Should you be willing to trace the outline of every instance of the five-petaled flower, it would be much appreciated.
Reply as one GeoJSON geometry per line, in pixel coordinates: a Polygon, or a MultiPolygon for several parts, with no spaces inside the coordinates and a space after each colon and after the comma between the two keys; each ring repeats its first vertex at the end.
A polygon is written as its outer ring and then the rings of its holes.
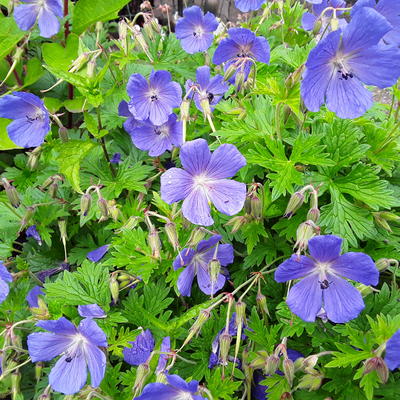
{"type": "Polygon", "coordinates": [[[235,0],[235,5],[240,11],[245,12],[254,11],[259,9],[265,1],[266,0],[235,0]]]}
{"type": "Polygon", "coordinates": [[[182,90],[179,84],[172,81],[171,75],[168,71],[161,70],[157,71],[152,71],[148,81],[140,73],[132,74],[127,85],[127,92],[131,99],[128,105],[131,113],[137,120],[146,121],[148,118],[154,125],[161,125],[167,122],[172,110],[180,106],[182,99],[182,90]]]}
{"type": "Polygon", "coordinates": [[[193,99],[198,110],[205,112],[204,107],[204,101],[208,102],[208,108],[212,111],[222,98],[229,87],[228,83],[224,81],[223,76],[217,75],[211,78],[210,67],[206,66],[197,68],[196,75],[196,83],[189,79],[186,83],[186,91],[188,93],[188,98],[193,99]]]}
{"type": "Polygon", "coordinates": [[[214,14],[207,12],[204,16],[200,7],[196,6],[191,6],[193,7],[186,8],[183,12],[184,17],[177,21],[175,32],[177,38],[180,40],[182,47],[187,53],[192,54],[199,52],[205,51],[212,45],[213,39],[213,32],[218,28],[218,22],[214,14]]]}
{"type": "Polygon", "coordinates": [[[391,30],[391,26],[384,17],[370,7],[364,7],[355,13],[351,21],[343,31],[339,30],[332,32],[322,40],[318,44],[310,53],[306,64],[306,68],[301,86],[301,94],[307,108],[311,111],[318,111],[324,102],[328,108],[341,118],[356,118],[364,114],[373,104],[372,97],[373,93],[364,87],[364,84],[384,88],[394,85],[400,75],[400,52],[398,48],[378,44],[384,36],[391,30]]]}
{"type": "Polygon", "coordinates": [[[173,266],[175,270],[185,266],[178,279],[177,285],[180,293],[184,296],[190,296],[192,284],[195,276],[197,275],[197,281],[202,292],[208,295],[214,294],[225,286],[227,271],[222,268],[216,279],[216,282],[212,282],[210,272],[210,262],[214,259],[218,260],[222,267],[225,267],[233,262],[234,257],[233,248],[230,244],[218,244],[222,237],[219,235],[213,235],[210,239],[200,241],[195,250],[186,248],[181,251],[174,261],[173,266]]]}
{"type": "Polygon", "coordinates": [[[50,121],[49,114],[42,100],[33,94],[24,92],[12,92],[14,93],[0,98],[0,117],[15,120],[7,126],[8,134],[11,140],[17,145],[25,148],[36,147],[42,144],[46,135],[50,130],[50,121]]]}
{"type": "Polygon", "coordinates": [[[395,370],[395,369],[400,367],[400,330],[397,330],[394,335],[387,341],[386,346],[385,358],[384,359],[387,365],[390,370],[395,370]]]}
{"type": "Polygon", "coordinates": [[[0,304],[5,300],[9,293],[9,287],[8,283],[12,282],[13,279],[12,276],[2,262],[0,260],[0,304]]]}
{"type": "MultiPolygon", "coordinates": [[[[127,130],[128,121],[127,120],[124,126],[130,135],[134,145],[141,150],[148,151],[150,156],[159,156],[167,151],[171,151],[175,147],[181,147],[183,140],[182,122],[177,120],[177,115],[173,113],[169,115],[167,122],[166,122],[161,125],[155,125],[150,120],[144,121],[140,121],[134,128],[130,128],[127,130]]],[[[128,123],[132,126],[132,120],[128,123]]]]}
{"type": "Polygon", "coordinates": [[[211,154],[206,140],[198,139],[186,143],[181,147],[180,158],[183,168],[172,168],[166,171],[161,177],[161,196],[164,201],[170,204],[183,200],[182,210],[184,217],[194,224],[209,226],[214,222],[210,214],[210,201],[214,204],[218,211],[227,215],[237,214],[243,207],[246,196],[246,184],[225,178],[233,177],[239,169],[246,165],[246,160],[233,144],[222,144],[211,154]]]}
{"type": "Polygon", "coordinates": [[[159,383],[151,383],[146,386],[140,396],[135,398],[138,400],[152,400],[157,399],[180,400],[206,400],[205,398],[199,395],[196,395],[199,389],[199,382],[194,380],[188,383],[181,378],[177,375],[166,375],[167,384],[159,383]]]}
{"type": "Polygon", "coordinates": [[[260,36],[256,36],[252,31],[244,28],[232,28],[228,30],[229,37],[222,40],[215,52],[213,58],[213,62],[218,65],[219,64],[225,63],[225,71],[230,67],[236,71],[231,80],[233,83],[235,75],[239,72],[244,75],[244,80],[246,80],[255,61],[258,61],[267,64],[269,63],[270,55],[270,47],[266,38],[260,36]]]}
{"type": "Polygon", "coordinates": [[[38,22],[41,37],[49,38],[54,35],[57,34],[60,28],[60,24],[57,17],[61,18],[63,15],[63,7],[62,0],[23,0],[23,3],[17,6],[14,11],[14,17],[17,24],[20,29],[26,31],[32,28],[37,20],[38,22]]]}
{"type": "Polygon", "coordinates": [[[98,326],[94,320],[90,318],[84,318],[76,328],[67,318],[62,317],[57,320],[40,321],[35,325],[49,331],[50,332],[36,332],[29,335],[27,339],[28,349],[32,362],[45,361],[49,361],[61,354],[61,356],[52,369],[49,375],[49,383],[54,390],[64,394],[69,395],[76,393],[86,384],[87,378],[87,369],[89,369],[92,387],[98,387],[104,376],[106,364],[106,357],[100,347],[107,347],[107,342],[105,334],[98,326]]]}
{"type": "Polygon", "coordinates": [[[364,308],[364,303],[360,292],[344,278],[350,279],[368,285],[376,285],[379,280],[379,273],[371,257],[363,253],[351,252],[340,255],[343,239],[334,235],[325,235],[312,238],[308,243],[310,257],[306,256],[294,255],[289,259],[280,264],[275,274],[275,281],[280,282],[303,278],[291,288],[286,301],[291,311],[305,321],[314,322],[322,306],[325,310],[328,319],[336,323],[342,323],[355,319],[364,308]]]}

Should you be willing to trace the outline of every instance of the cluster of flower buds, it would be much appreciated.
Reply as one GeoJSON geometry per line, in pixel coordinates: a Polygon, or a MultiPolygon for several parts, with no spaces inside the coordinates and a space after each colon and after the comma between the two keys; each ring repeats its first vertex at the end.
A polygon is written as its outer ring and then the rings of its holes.
{"type": "Polygon", "coordinates": [[[389,223],[392,222],[396,223],[400,223],[400,216],[397,215],[393,213],[386,211],[382,211],[380,212],[374,212],[373,215],[374,219],[377,224],[378,225],[387,231],[391,233],[392,229],[389,223]]]}
{"type": "Polygon", "coordinates": [[[119,297],[119,293],[121,290],[133,287],[140,281],[140,279],[130,274],[125,271],[119,271],[119,270],[111,273],[110,275],[109,286],[112,299],[115,305],[118,301],[119,297]]]}
{"type": "Polygon", "coordinates": [[[57,198],[57,194],[59,185],[59,183],[64,181],[64,179],[61,175],[57,174],[52,176],[51,176],[44,181],[40,188],[43,191],[47,189],[49,194],[53,198],[57,198]]]}
{"type": "Polygon", "coordinates": [[[111,216],[114,221],[118,219],[119,211],[114,200],[108,201],[102,196],[99,186],[90,186],[86,191],[81,197],[80,204],[80,213],[81,219],[87,216],[91,208],[93,200],[91,192],[96,192],[97,196],[97,206],[100,212],[99,222],[105,221],[111,216]]]}
{"type": "Polygon", "coordinates": [[[16,189],[6,178],[2,178],[1,181],[1,185],[3,186],[6,193],[8,199],[10,203],[14,208],[18,208],[20,206],[21,202],[18,193],[16,189]]]}

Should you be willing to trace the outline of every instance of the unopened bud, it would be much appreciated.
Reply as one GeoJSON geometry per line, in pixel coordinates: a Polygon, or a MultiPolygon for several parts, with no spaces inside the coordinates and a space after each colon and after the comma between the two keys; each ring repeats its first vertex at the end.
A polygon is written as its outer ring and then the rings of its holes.
{"type": "Polygon", "coordinates": [[[379,271],[383,271],[392,266],[396,266],[397,267],[399,266],[399,262],[397,260],[393,259],[382,258],[378,260],[377,260],[376,264],[375,262],[376,267],[379,271]]]}
{"type": "Polygon", "coordinates": [[[115,220],[115,223],[118,219],[119,215],[120,212],[118,208],[115,200],[111,200],[108,202],[108,206],[109,212],[114,222],[115,220]]]}
{"type": "Polygon", "coordinates": [[[283,360],[282,366],[285,377],[287,380],[291,388],[294,378],[294,374],[295,370],[293,361],[288,358],[283,360]]]}
{"type": "Polygon", "coordinates": [[[185,340],[183,345],[181,346],[183,347],[188,343],[189,343],[192,338],[200,333],[201,329],[205,323],[206,323],[210,316],[210,312],[208,309],[204,309],[202,310],[201,310],[196,320],[189,330],[189,334],[185,340]]]}
{"type": "Polygon", "coordinates": [[[87,62],[89,58],[89,56],[88,52],[85,52],[81,54],[72,62],[70,69],[69,67],[69,72],[75,72],[82,68],[87,62]]]}
{"type": "Polygon", "coordinates": [[[196,229],[193,229],[186,245],[189,247],[193,247],[197,246],[200,241],[205,237],[205,233],[203,229],[199,228],[194,228],[196,229]]]}
{"type": "Polygon", "coordinates": [[[312,208],[308,211],[307,216],[307,220],[310,220],[316,223],[317,223],[320,217],[320,210],[317,208],[312,208]]]}
{"type": "Polygon", "coordinates": [[[400,216],[390,212],[386,211],[383,211],[379,213],[381,217],[382,218],[390,222],[396,222],[400,223],[400,216]]]}
{"type": "Polygon", "coordinates": [[[143,26],[143,29],[148,38],[152,41],[155,39],[153,28],[152,24],[150,22],[146,22],[143,26]]]}
{"type": "Polygon", "coordinates": [[[38,298],[38,307],[34,307],[30,308],[30,310],[32,313],[37,319],[44,320],[48,319],[50,317],[47,306],[45,302],[42,298],[38,298]]]}
{"type": "Polygon", "coordinates": [[[179,248],[179,241],[177,232],[176,228],[176,224],[170,221],[165,225],[165,231],[167,235],[168,239],[170,243],[173,247],[175,251],[179,248]]]}
{"type": "Polygon", "coordinates": [[[25,214],[21,221],[21,230],[25,229],[28,225],[32,218],[35,213],[36,209],[34,206],[27,206],[25,214]]]}
{"type": "Polygon", "coordinates": [[[242,87],[245,81],[246,77],[244,71],[239,71],[236,73],[235,80],[235,85],[239,90],[242,87]]]}
{"type": "Polygon", "coordinates": [[[373,292],[372,287],[367,285],[361,284],[357,284],[356,287],[357,290],[361,293],[362,297],[365,297],[373,292]]]}
{"type": "Polygon", "coordinates": [[[259,292],[256,297],[256,301],[257,307],[261,313],[263,313],[269,316],[270,315],[269,312],[267,304],[267,298],[260,292],[259,292]]]}
{"type": "Polygon", "coordinates": [[[210,262],[209,265],[209,272],[212,289],[212,293],[210,294],[214,294],[214,287],[218,279],[221,269],[221,265],[218,259],[213,258],[210,262]]]}
{"type": "Polygon", "coordinates": [[[219,339],[219,343],[220,347],[219,354],[220,361],[222,365],[227,365],[227,363],[232,337],[229,333],[225,331],[220,335],[219,339]]]}
{"type": "Polygon", "coordinates": [[[157,19],[158,18],[152,18],[150,21],[150,22],[152,25],[153,30],[158,33],[162,32],[161,31],[161,28],[159,23],[157,19]]]}
{"type": "Polygon", "coordinates": [[[280,400],[293,400],[293,398],[292,394],[288,392],[285,392],[281,395],[280,400]]]}
{"type": "Polygon", "coordinates": [[[210,108],[210,103],[207,97],[202,97],[200,100],[200,104],[204,115],[206,116],[210,116],[212,115],[211,106],[210,108]]]}
{"type": "Polygon", "coordinates": [[[14,208],[18,208],[21,205],[18,193],[15,187],[9,183],[7,179],[3,177],[2,182],[2,183],[9,201],[14,208]]]}
{"type": "Polygon", "coordinates": [[[262,202],[256,193],[255,193],[251,196],[250,200],[251,210],[251,214],[254,218],[259,220],[262,219],[263,213],[263,207],[262,202]]]}
{"type": "Polygon", "coordinates": [[[235,321],[235,325],[237,326],[244,323],[246,316],[246,305],[243,301],[239,299],[240,300],[236,302],[235,307],[236,317],[235,321]]]}
{"type": "Polygon", "coordinates": [[[308,245],[308,241],[318,233],[319,233],[319,228],[313,221],[309,220],[307,220],[307,221],[301,224],[297,230],[296,235],[296,242],[294,246],[298,251],[299,252],[301,252],[307,249],[308,245]]]}
{"type": "Polygon", "coordinates": [[[313,29],[312,31],[314,35],[320,34],[318,33],[321,31],[322,25],[322,20],[318,18],[315,22],[314,25],[313,29]]]}
{"type": "Polygon", "coordinates": [[[256,369],[265,368],[267,360],[269,357],[268,353],[267,352],[263,350],[264,351],[258,351],[257,353],[257,357],[252,360],[250,364],[250,367],[254,369],[256,369]]]}
{"type": "Polygon", "coordinates": [[[225,225],[230,226],[231,226],[231,233],[235,233],[238,232],[241,228],[243,226],[247,223],[247,218],[244,216],[236,216],[229,220],[225,225]]]}
{"type": "Polygon", "coordinates": [[[118,301],[119,295],[119,285],[117,280],[115,277],[115,275],[111,275],[109,283],[109,286],[111,294],[114,303],[115,305],[118,301]]]}
{"type": "Polygon", "coordinates": [[[21,398],[20,385],[21,378],[21,374],[18,369],[17,371],[13,371],[11,375],[11,378],[12,400],[18,400],[21,398]]]}
{"type": "Polygon", "coordinates": [[[276,355],[270,355],[272,356],[267,357],[265,361],[264,369],[264,373],[267,375],[273,375],[279,367],[280,362],[280,358],[276,355]]]}
{"type": "Polygon", "coordinates": [[[289,75],[285,82],[288,89],[292,89],[301,79],[303,75],[305,68],[305,64],[302,64],[301,66],[297,68],[294,72],[289,75]]]}
{"type": "Polygon", "coordinates": [[[134,386],[134,388],[136,392],[140,392],[144,385],[146,379],[150,372],[150,369],[148,364],[147,363],[143,363],[138,366],[136,372],[136,376],[134,386]]]}
{"type": "Polygon", "coordinates": [[[53,182],[50,186],[48,192],[52,199],[53,198],[57,198],[58,184],[57,182],[53,182]]]}
{"type": "Polygon", "coordinates": [[[384,360],[380,357],[375,357],[368,359],[365,363],[363,374],[365,375],[375,370],[379,378],[382,383],[386,383],[389,377],[389,371],[387,366],[384,360]]]}
{"type": "Polygon", "coordinates": [[[373,215],[374,219],[377,224],[378,225],[390,233],[392,232],[392,230],[387,220],[382,217],[381,214],[382,213],[376,212],[378,213],[373,213],[373,215]]]}
{"type": "Polygon", "coordinates": [[[123,226],[116,231],[118,233],[126,230],[130,230],[134,229],[137,225],[139,221],[139,218],[136,216],[131,216],[123,226]]]}
{"type": "Polygon", "coordinates": [[[305,389],[311,391],[315,391],[319,389],[322,383],[324,376],[320,373],[318,371],[314,371],[314,373],[312,374],[307,374],[302,377],[297,387],[297,388],[301,389],[305,389]]]}
{"type": "Polygon", "coordinates": [[[41,151],[41,146],[37,147],[32,151],[28,153],[28,159],[27,164],[28,168],[32,171],[36,169],[38,165],[40,157],[41,151]]]}
{"type": "Polygon", "coordinates": [[[335,17],[333,17],[330,22],[331,26],[331,28],[332,32],[338,30],[339,26],[339,20],[335,17]]]}
{"type": "Polygon", "coordinates": [[[287,207],[283,216],[286,218],[290,219],[304,203],[304,195],[301,191],[296,191],[291,197],[288,203],[287,207]]]}
{"type": "Polygon", "coordinates": [[[227,81],[231,79],[235,74],[237,70],[237,66],[234,64],[232,64],[228,66],[228,67],[225,71],[224,76],[224,80],[227,81]]]}
{"type": "Polygon", "coordinates": [[[94,57],[90,59],[87,66],[87,76],[90,78],[94,77],[95,73],[96,65],[96,60],[94,57]]]}
{"type": "Polygon", "coordinates": [[[42,362],[37,362],[35,365],[35,374],[36,382],[39,382],[41,378],[42,374],[43,366],[44,368],[44,363],[42,362]]]}
{"type": "Polygon", "coordinates": [[[92,201],[92,195],[91,197],[90,193],[85,193],[81,196],[80,205],[80,212],[82,216],[87,216],[88,213],[91,207],[92,201]]]}
{"type": "Polygon", "coordinates": [[[180,107],[180,120],[183,121],[188,121],[190,117],[190,100],[187,98],[183,100],[180,107]]]}
{"type": "Polygon", "coordinates": [[[109,210],[107,201],[102,197],[100,197],[97,202],[98,207],[100,211],[101,215],[100,221],[104,221],[108,219],[109,215],[109,210]]]}
{"type": "Polygon", "coordinates": [[[63,143],[68,142],[69,138],[68,133],[68,129],[64,127],[60,127],[58,131],[59,135],[60,138],[63,143]]]}
{"type": "Polygon", "coordinates": [[[157,229],[153,228],[151,228],[148,236],[148,243],[150,248],[152,252],[152,256],[156,258],[160,258],[161,254],[161,243],[157,229]]]}
{"type": "Polygon", "coordinates": [[[314,366],[317,364],[318,360],[318,356],[316,355],[310,355],[304,359],[302,365],[302,369],[307,372],[313,370],[314,366]]]}

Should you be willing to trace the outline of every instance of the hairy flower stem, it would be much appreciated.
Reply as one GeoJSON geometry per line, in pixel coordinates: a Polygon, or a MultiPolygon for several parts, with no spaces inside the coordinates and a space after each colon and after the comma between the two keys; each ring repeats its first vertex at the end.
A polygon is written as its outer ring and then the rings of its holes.
{"type": "Polygon", "coordinates": [[[3,371],[2,375],[3,377],[8,375],[10,373],[31,362],[31,358],[29,357],[26,361],[21,364],[18,365],[5,371],[3,371]]]}

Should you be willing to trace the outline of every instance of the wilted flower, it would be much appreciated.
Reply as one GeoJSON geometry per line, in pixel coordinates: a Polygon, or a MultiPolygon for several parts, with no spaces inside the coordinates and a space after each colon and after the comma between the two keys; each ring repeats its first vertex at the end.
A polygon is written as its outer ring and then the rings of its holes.
{"type": "Polygon", "coordinates": [[[400,367],[400,330],[399,330],[387,341],[386,346],[386,350],[385,357],[384,359],[387,365],[390,370],[395,370],[395,369],[400,367]]]}
{"type": "Polygon", "coordinates": [[[111,157],[110,163],[114,164],[118,164],[121,163],[121,153],[117,152],[118,153],[114,153],[112,159],[111,157]]]}
{"type": "Polygon", "coordinates": [[[168,384],[158,383],[151,383],[146,386],[140,396],[135,398],[138,400],[153,400],[159,398],[159,399],[178,400],[182,399],[189,400],[206,400],[205,398],[199,395],[196,395],[199,389],[199,382],[194,380],[188,383],[181,378],[177,375],[167,375],[166,377],[168,384]]]}
{"type": "Polygon", "coordinates": [[[70,268],[70,264],[63,262],[65,263],[60,263],[58,267],[52,268],[38,272],[36,275],[36,278],[43,282],[45,282],[46,278],[56,274],[65,270],[69,270],[70,268]]]}
{"type": "Polygon", "coordinates": [[[179,292],[184,296],[190,296],[192,284],[195,276],[197,275],[197,281],[199,286],[203,293],[210,295],[215,293],[221,289],[225,284],[226,280],[226,276],[222,273],[218,274],[216,282],[212,285],[209,268],[209,264],[214,257],[220,262],[221,266],[225,267],[233,262],[233,247],[229,244],[219,244],[216,252],[216,245],[223,238],[219,235],[213,235],[210,239],[200,241],[196,250],[186,248],[182,250],[175,260],[173,264],[174,269],[176,270],[186,265],[186,267],[179,276],[177,284],[179,292]]]}
{"type": "Polygon", "coordinates": [[[386,18],[387,21],[391,24],[392,28],[390,31],[383,36],[383,41],[388,44],[397,46],[400,45],[400,2],[391,0],[380,0],[377,2],[374,0],[359,0],[352,6],[352,15],[357,12],[364,7],[370,7],[374,9],[379,13],[386,18]]]}
{"type": "Polygon", "coordinates": [[[87,305],[79,305],[78,308],[78,312],[81,317],[88,318],[103,318],[107,317],[105,312],[101,307],[96,304],[89,304],[87,305]]]}
{"type": "Polygon", "coordinates": [[[218,28],[218,22],[214,14],[208,12],[204,15],[200,7],[196,6],[191,6],[193,7],[186,8],[183,12],[184,17],[177,21],[175,31],[176,37],[180,40],[182,47],[187,53],[192,54],[199,52],[205,51],[212,45],[213,39],[213,32],[218,28]]]}
{"type": "Polygon", "coordinates": [[[364,7],[357,12],[345,29],[332,32],[322,40],[318,44],[310,53],[306,64],[306,68],[301,86],[301,93],[306,107],[311,111],[318,111],[324,102],[328,108],[341,118],[356,118],[364,114],[373,105],[372,94],[364,85],[372,85],[382,88],[394,85],[400,75],[400,52],[397,48],[378,45],[380,40],[391,30],[391,26],[384,17],[369,7],[364,7]]]}
{"type": "Polygon", "coordinates": [[[232,28],[228,30],[229,37],[222,40],[216,50],[213,57],[213,62],[218,65],[219,64],[225,63],[225,70],[226,72],[229,68],[234,70],[232,78],[233,82],[238,71],[244,75],[244,80],[246,80],[255,61],[262,62],[268,64],[270,57],[270,47],[266,38],[260,36],[256,36],[252,31],[244,28],[232,28]]]}
{"type": "Polygon", "coordinates": [[[211,78],[210,67],[206,66],[197,68],[196,75],[197,83],[190,80],[186,81],[186,91],[190,93],[188,97],[194,101],[198,110],[205,112],[203,105],[202,107],[202,102],[206,101],[208,104],[211,111],[213,111],[215,105],[219,103],[226,91],[228,90],[229,86],[224,80],[223,76],[217,75],[211,78]]]}
{"type": "Polygon", "coordinates": [[[171,81],[171,75],[168,71],[161,70],[152,72],[148,81],[142,75],[137,73],[130,76],[127,87],[128,95],[132,98],[128,104],[131,114],[136,118],[142,121],[150,120],[154,125],[161,125],[167,122],[169,116],[172,112],[173,108],[179,107],[182,100],[182,89],[178,83],[171,81]]]}
{"type": "Polygon", "coordinates": [[[86,384],[87,378],[87,369],[89,369],[92,387],[98,387],[104,376],[106,364],[106,358],[104,352],[98,347],[107,347],[107,343],[106,336],[93,319],[87,318],[81,321],[77,328],[69,321],[63,317],[57,320],[40,321],[35,325],[51,332],[36,332],[29,335],[27,339],[28,349],[32,362],[45,361],[49,361],[61,354],[61,356],[52,369],[49,376],[49,383],[54,390],[67,395],[76,393],[86,384]]]}
{"type": "Polygon", "coordinates": [[[39,245],[42,245],[42,239],[39,233],[36,228],[36,225],[31,225],[33,226],[28,227],[25,233],[26,233],[26,237],[31,237],[36,240],[39,245]]]}
{"type": "Polygon", "coordinates": [[[124,347],[123,352],[124,360],[131,365],[139,365],[145,363],[149,358],[151,354],[154,349],[155,344],[154,339],[149,328],[141,333],[136,337],[135,341],[129,342],[131,345],[131,347],[124,347]]]}
{"type": "Polygon", "coordinates": [[[366,285],[377,285],[379,278],[379,273],[371,257],[363,253],[351,252],[340,255],[342,238],[333,235],[317,236],[309,240],[308,245],[311,258],[307,256],[293,255],[289,259],[280,264],[275,274],[275,281],[280,282],[303,278],[291,288],[286,301],[291,311],[305,321],[314,322],[322,306],[324,307],[328,319],[336,323],[344,323],[357,317],[364,307],[364,303],[360,292],[342,277],[360,282],[366,285]]]}
{"type": "MultiPolygon", "coordinates": [[[[323,11],[328,7],[338,8],[342,8],[346,7],[346,2],[343,0],[323,0],[319,3],[314,3],[311,9],[312,12],[304,12],[302,19],[302,26],[304,30],[310,31],[314,30],[316,21],[319,19],[323,11]]],[[[322,22],[320,27],[319,32],[324,32],[329,26],[330,19],[333,14],[333,10],[329,10],[325,12],[323,17],[321,21],[322,22]]],[[[340,19],[339,21],[341,29],[347,24],[344,19],[340,19]]],[[[344,11],[336,11],[337,16],[341,15],[344,11]]]]}
{"type": "Polygon", "coordinates": [[[171,351],[170,337],[168,336],[163,338],[161,343],[160,350],[161,353],[159,357],[158,363],[156,368],[156,372],[157,374],[162,372],[165,371],[166,365],[167,365],[168,357],[167,353],[171,351]]]}
{"type": "Polygon", "coordinates": [[[134,128],[128,131],[135,146],[141,150],[148,151],[150,156],[159,156],[168,150],[171,151],[173,147],[181,147],[183,138],[182,133],[182,122],[177,120],[176,114],[170,114],[166,123],[159,126],[154,124],[149,120],[140,123],[134,128]]]}
{"type": "Polygon", "coordinates": [[[205,139],[197,139],[186,143],[181,147],[180,156],[181,162],[184,169],[176,168],[170,168],[161,177],[161,197],[166,203],[171,204],[183,200],[182,211],[184,216],[191,222],[195,224],[209,226],[214,222],[210,214],[210,201],[221,212],[228,215],[233,215],[239,212],[243,207],[246,195],[246,185],[237,181],[225,179],[233,176],[237,171],[245,165],[246,161],[234,145],[230,144],[222,144],[212,154],[205,139]]]}
{"type": "Polygon", "coordinates": [[[100,247],[87,253],[86,257],[91,261],[93,262],[97,262],[101,260],[109,250],[109,245],[104,245],[100,247]]]}
{"type": "Polygon", "coordinates": [[[23,92],[13,92],[13,95],[7,95],[0,98],[0,117],[15,120],[7,126],[7,131],[10,138],[16,145],[26,148],[39,146],[44,142],[44,138],[50,130],[50,121],[49,114],[41,99],[31,93],[23,92]]]}
{"type": "Polygon", "coordinates": [[[26,297],[26,301],[28,302],[30,308],[38,308],[39,306],[38,300],[38,296],[41,295],[43,296],[45,294],[42,289],[44,289],[42,287],[38,286],[34,286],[28,293],[26,297]]]}
{"type": "Polygon", "coordinates": [[[60,28],[60,24],[57,17],[62,18],[63,16],[63,7],[62,0],[23,0],[21,4],[16,7],[14,11],[14,17],[17,24],[20,29],[26,31],[32,28],[37,20],[38,22],[41,37],[49,38],[54,35],[57,34],[60,28]]]}
{"type": "Polygon", "coordinates": [[[2,262],[0,260],[0,304],[5,300],[8,295],[9,291],[9,287],[8,283],[13,281],[11,280],[13,280],[12,276],[2,262]]]}
{"type": "Polygon", "coordinates": [[[240,11],[245,12],[254,11],[259,9],[265,1],[266,0],[235,0],[235,5],[240,11]]]}

